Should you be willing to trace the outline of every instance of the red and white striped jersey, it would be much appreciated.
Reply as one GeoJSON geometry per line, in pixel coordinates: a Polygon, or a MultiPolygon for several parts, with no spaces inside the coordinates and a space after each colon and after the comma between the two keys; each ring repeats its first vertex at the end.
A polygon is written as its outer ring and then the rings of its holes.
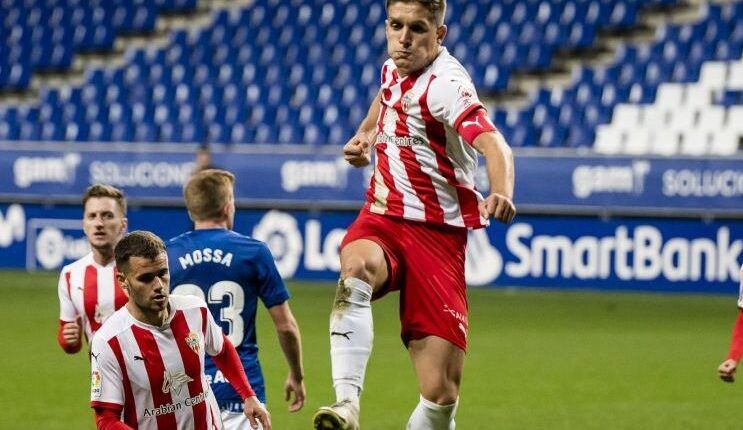
{"type": "Polygon", "coordinates": [[[64,322],[75,322],[79,317],[82,321],[81,327],[89,340],[105,320],[128,301],[127,297],[116,279],[116,272],[115,261],[103,267],[95,263],[92,252],[63,268],[59,278],[58,291],[60,306],[60,320],[64,322]]]}
{"type": "Polygon", "coordinates": [[[484,198],[475,188],[475,175],[477,168],[477,151],[462,138],[456,131],[466,115],[483,106],[478,98],[471,80],[464,67],[443,47],[434,62],[420,72],[401,78],[392,59],[388,59],[381,69],[381,108],[377,124],[375,169],[367,195],[367,205],[371,212],[412,220],[470,228],[484,227],[488,221],[479,215],[478,205],[484,198]]]}
{"type": "Polygon", "coordinates": [[[219,409],[204,372],[204,354],[216,355],[223,349],[223,337],[221,329],[215,322],[203,300],[194,296],[169,296],[170,314],[165,324],[160,328],[137,321],[125,307],[113,314],[96,334],[91,343],[91,407],[109,407],[123,406],[122,421],[134,429],[143,430],[205,430],[222,429],[219,409]]]}

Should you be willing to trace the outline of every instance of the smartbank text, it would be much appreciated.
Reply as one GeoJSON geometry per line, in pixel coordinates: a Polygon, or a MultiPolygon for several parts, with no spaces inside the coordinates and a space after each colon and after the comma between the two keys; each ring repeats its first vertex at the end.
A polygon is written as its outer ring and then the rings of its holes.
{"type": "Polygon", "coordinates": [[[630,231],[626,226],[617,226],[613,235],[604,237],[582,236],[574,239],[560,235],[534,235],[532,226],[528,224],[514,224],[506,233],[506,246],[515,259],[505,263],[504,272],[512,278],[533,277],[592,279],[608,279],[613,272],[619,280],[651,280],[663,277],[670,281],[725,281],[738,279],[741,253],[743,249],[743,239],[732,240],[728,227],[721,227],[717,230],[715,239],[703,238],[690,239],[678,237],[664,238],[660,229],[649,225],[640,225],[630,231]]]}

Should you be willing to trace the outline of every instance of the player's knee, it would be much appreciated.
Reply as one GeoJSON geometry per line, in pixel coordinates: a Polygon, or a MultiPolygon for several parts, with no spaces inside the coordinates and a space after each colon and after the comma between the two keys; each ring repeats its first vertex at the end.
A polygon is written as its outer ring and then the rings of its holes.
{"type": "Polygon", "coordinates": [[[455,403],[459,396],[459,386],[453,381],[441,380],[423,387],[421,394],[424,398],[439,405],[449,405],[455,403]]]}
{"type": "Polygon", "coordinates": [[[377,276],[380,270],[379,264],[369,259],[359,255],[349,255],[344,258],[342,262],[341,273],[341,278],[346,279],[352,277],[359,279],[371,285],[375,285],[377,276]]]}

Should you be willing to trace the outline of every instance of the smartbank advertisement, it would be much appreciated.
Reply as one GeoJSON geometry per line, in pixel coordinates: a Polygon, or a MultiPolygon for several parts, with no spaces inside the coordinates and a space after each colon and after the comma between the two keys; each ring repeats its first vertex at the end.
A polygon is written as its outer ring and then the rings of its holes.
{"type": "MultiPolygon", "coordinates": [[[[603,210],[630,210],[634,213],[663,210],[671,215],[692,213],[700,215],[712,212],[717,215],[742,217],[743,213],[743,158],[681,159],[574,156],[538,156],[516,154],[516,204],[522,211],[543,212],[544,208],[603,210]]],[[[0,160],[0,196],[6,201],[16,201],[27,196],[77,199],[89,184],[100,182],[123,188],[130,199],[180,203],[182,186],[194,168],[192,152],[23,151],[3,148],[0,160]]],[[[328,207],[333,203],[341,203],[343,208],[361,204],[369,181],[370,169],[353,169],[335,152],[299,153],[272,152],[254,153],[216,151],[212,163],[236,174],[236,198],[241,203],[290,203],[295,206],[328,207]]],[[[479,189],[487,189],[487,179],[483,164],[475,179],[479,189]]]]}
{"type": "MultiPolygon", "coordinates": [[[[743,220],[705,223],[699,220],[655,220],[636,218],[606,220],[590,217],[519,216],[510,226],[494,225],[487,229],[470,232],[467,255],[466,277],[470,284],[500,287],[518,286],[724,293],[737,293],[743,253],[743,220]]],[[[325,212],[321,213],[242,210],[237,212],[235,230],[268,242],[283,277],[308,280],[335,280],[339,271],[338,249],[347,228],[357,214],[353,212],[325,212]]],[[[89,251],[80,226],[80,207],[62,206],[49,209],[38,205],[0,205],[0,263],[3,267],[56,270],[89,251]]],[[[190,229],[190,223],[183,209],[140,208],[129,212],[130,229],[150,229],[165,239],[190,229]]]]}

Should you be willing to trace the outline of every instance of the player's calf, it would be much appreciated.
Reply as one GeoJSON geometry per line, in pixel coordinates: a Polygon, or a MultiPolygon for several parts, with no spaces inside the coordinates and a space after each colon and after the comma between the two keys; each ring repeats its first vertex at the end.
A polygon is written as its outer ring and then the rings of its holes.
{"type": "Polygon", "coordinates": [[[370,285],[356,278],[347,278],[339,280],[330,320],[330,335],[332,374],[338,402],[349,399],[357,403],[363,386],[366,365],[372,348],[373,334],[373,323],[370,303],[372,294],[372,289],[370,285]]]}
{"type": "Polygon", "coordinates": [[[426,399],[421,395],[419,403],[411,415],[407,426],[407,430],[453,430],[457,427],[454,419],[458,404],[458,399],[452,403],[448,404],[439,404],[426,399]]]}

